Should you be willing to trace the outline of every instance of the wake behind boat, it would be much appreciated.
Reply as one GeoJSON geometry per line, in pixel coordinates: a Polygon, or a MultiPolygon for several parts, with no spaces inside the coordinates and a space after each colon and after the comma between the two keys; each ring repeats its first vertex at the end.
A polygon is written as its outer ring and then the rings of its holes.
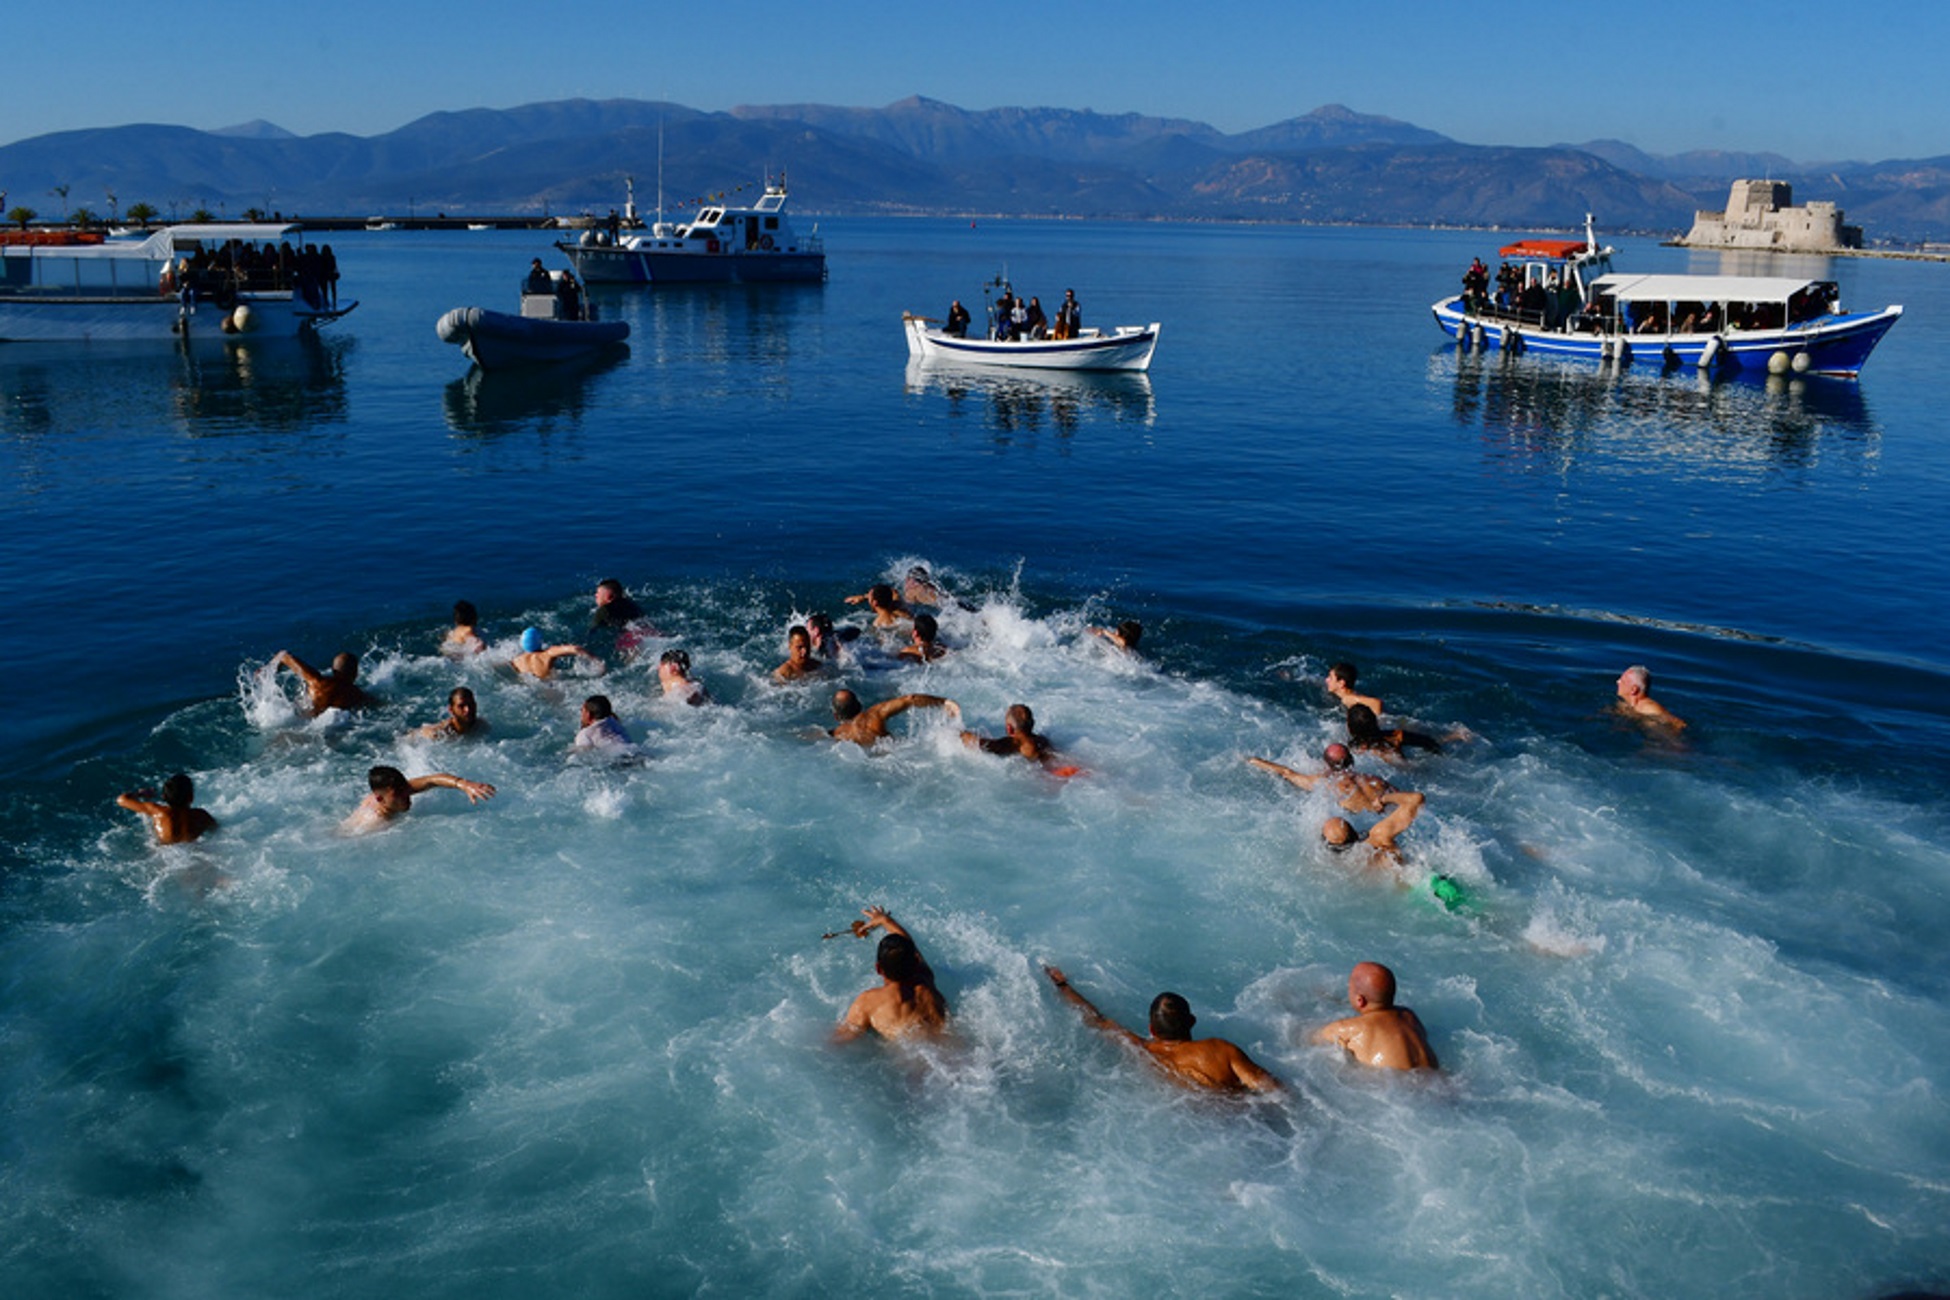
{"type": "Polygon", "coordinates": [[[296,224],[204,223],[167,226],[139,238],[105,240],[100,234],[73,231],[0,233],[0,341],[159,340],[202,335],[292,335],[308,332],[351,311],[358,303],[336,306],[337,267],[328,247],[292,246],[302,228],[296,224]]]}
{"type": "Polygon", "coordinates": [[[522,285],[519,315],[478,307],[455,308],[442,315],[435,328],[442,341],[461,346],[466,355],[484,370],[562,362],[623,345],[630,335],[628,321],[600,322],[593,304],[588,303],[571,273],[545,271],[538,258],[522,285]]]}
{"type": "Polygon", "coordinates": [[[972,320],[957,300],[946,320],[907,313],[902,314],[910,358],[925,361],[947,361],[1016,368],[1148,372],[1161,324],[1115,326],[1108,331],[1083,327],[1075,297],[1068,292],[1054,322],[1045,321],[1037,299],[1026,305],[1017,300],[1005,276],[999,276],[984,287],[989,327],[984,335],[970,335],[972,320]],[[990,296],[998,288],[1000,298],[990,296]]]}
{"type": "Polygon", "coordinates": [[[1878,342],[1904,312],[1900,304],[1861,314],[1842,311],[1835,282],[1781,277],[1613,273],[1610,247],[1599,247],[1588,215],[1585,240],[1523,240],[1499,250],[1506,263],[1493,291],[1487,269],[1478,259],[1464,276],[1464,294],[1431,305],[1438,326],[1465,347],[1489,347],[1626,364],[1635,361],[1753,374],[1810,373],[1855,378],[1878,342]]]}

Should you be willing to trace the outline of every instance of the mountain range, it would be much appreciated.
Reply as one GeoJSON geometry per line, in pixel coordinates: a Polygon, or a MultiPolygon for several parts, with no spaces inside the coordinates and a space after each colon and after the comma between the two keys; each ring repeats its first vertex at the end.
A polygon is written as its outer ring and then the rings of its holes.
{"type": "Polygon", "coordinates": [[[1605,229],[1683,233],[1697,208],[1720,209],[1736,177],[1790,181],[1798,201],[1832,199],[1876,242],[1950,239],[1950,158],[1803,164],[1776,155],[1697,151],[1661,158],[1615,140],[1526,148],[1464,144],[1416,125],[1335,106],[1235,135],[1196,121],[1051,108],[967,110],[917,95],[879,109],[802,105],[743,106],[721,113],[644,100],[574,100],[430,114],[382,136],[295,135],[263,120],[213,132],[168,125],[133,125],[47,134],[0,146],[0,208],[33,207],[47,220],[83,205],[100,214],[141,201],[172,218],[200,208],[237,217],[250,209],[285,215],[574,213],[622,206],[625,176],[637,178],[640,208],[655,207],[658,174],[669,213],[686,216],[699,200],[789,169],[794,208],[808,214],[939,214],[1568,228],[1594,212],[1605,229]]]}

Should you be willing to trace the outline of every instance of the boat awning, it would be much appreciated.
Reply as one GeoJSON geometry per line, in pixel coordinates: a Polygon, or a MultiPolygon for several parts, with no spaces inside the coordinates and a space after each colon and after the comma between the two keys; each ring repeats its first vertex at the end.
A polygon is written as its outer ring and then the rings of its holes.
{"type": "Polygon", "coordinates": [[[1532,239],[1520,241],[1503,247],[1498,251],[1501,258],[1571,258],[1587,251],[1587,243],[1583,240],[1564,240],[1532,239]]]}
{"type": "Polygon", "coordinates": [[[1669,274],[1629,275],[1603,276],[1593,283],[1591,290],[1594,295],[1610,295],[1622,302],[1783,302],[1818,282],[1804,279],[1774,277],[1678,275],[1669,274]]]}

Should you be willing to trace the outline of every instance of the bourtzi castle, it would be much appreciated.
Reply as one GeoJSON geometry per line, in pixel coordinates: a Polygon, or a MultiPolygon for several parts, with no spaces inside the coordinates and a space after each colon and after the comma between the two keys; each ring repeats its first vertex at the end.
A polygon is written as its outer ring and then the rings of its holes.
{"type": "Polygon", "coordinates": [[[1798,207],[1792,205],[1792,187],[1787,182],[1735,180],[1724,212],[1697,210],[1693,226],[1680,244],[1693,247],[1793,252],[1823,252],[1862,248],[1862,227],[1843,224],[1843,214],[1833,202],[1817,201],[1798,207]]]}

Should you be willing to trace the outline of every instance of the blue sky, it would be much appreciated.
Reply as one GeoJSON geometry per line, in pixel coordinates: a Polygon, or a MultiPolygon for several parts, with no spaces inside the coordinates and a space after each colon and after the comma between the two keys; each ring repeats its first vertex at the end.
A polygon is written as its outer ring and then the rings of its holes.
{"type": "Polygon", "coordinates": [[[878,107],[915,93],[969,108],[1047,106],[1194,118],[1231,132],[1267,125],[1331,102],[1412,122],[1469,143],[1534,145],[1617,137],[1656,154],[1695,148],[1772,151],[1803,162],[1950,155],[1950,81],[1936,65],[1950,47],[1950,5],[1937,0],[1855,5],[1784,0],[1762,5],[1651,0],[1625,5],[1383,0],[1241,0],[1231,5],[1091,0],[992,0],[960,5],[741,0],[719,6],[471,0],[464,4],[354,0],[314,6],[214,0],[184,9],[108,0],[77,8],[37,2],[11,6],[0,31],[10,56],[0,84],[0,143],[67,129],[156,121],[213,130],[262,117],[296,133],[382,134],[429,112],[573,98],[666,98],[698,109],[799,102],[878,107]]]}

